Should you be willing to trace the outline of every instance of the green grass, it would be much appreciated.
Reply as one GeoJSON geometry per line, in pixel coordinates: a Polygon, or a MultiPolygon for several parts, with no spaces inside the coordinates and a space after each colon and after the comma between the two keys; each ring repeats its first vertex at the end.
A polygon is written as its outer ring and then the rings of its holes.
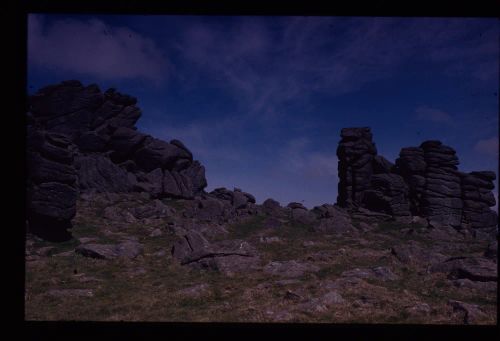
{"type": "MultiPolygon", "coordinates": [[[[134,260],[99,260],[83,257],[76,253],[66,257],[41,257],[38,261],[26,262],[26,288],[29,297],[25,305],[27,320],[57,320],[204,321],[265,322],[270,320],[265,310],[290,310],[295,322],[408,323],[428,323],[433,321],[408,315],[403,308],[416,295],[420,301],[426,302],[433,307],[445,307],[449,298],[479,305],[492,316],[496,309],[496,294],[483,294],[456,288],[443,276],[419,276],[414,269],[399,268],[379,248],[383,243],[386,247],[412,239],[426,244],[425,235],[404,235],[399,229],[410,226],[393,222],[381,223],[378,229],[368,232],[360,237],[370,242],[368,246],[359,243],[358,236],[330,236],[310,231],[312,226],[291,222],[284,223],[281,227],[265,229],[266,236],[280,236],[282,243],[259,243],[259,236],[264,229],[263,223],[267,216],[258,215],[226,227],[230,233],[222,239],[246,239],[258,249],[263,265],[270,261],[304,260],[311,254],[322,251],[333,255],[330,263],[315,262],[320,268],[319,272],[305,274],[286,287],[274,285],[276,279],[259,270],[242,273],[229,277],[215,271],[201,270],[179,265],[168,253],[177,236],[163,227],[163,236],[149,237],[152,226],[125,223],[114,231],[136,236],[144,246],[144,255],[134,260]],[[400,279],[395,281],[366,280],[360,288],[352,287],[341,288],[340,292],[348,304],[333,307],[323,313],[303,313],[292,310],[295,303],[282,299],[287,290],[304,290],[314,298],[324,294],[320,281],[337,279],[343,271],[355,268],[369,268],[382,265],[391,266],[400,279]],[[52,289],[92,289],[94,297],[53,297],[43,294],[52,289]],[[204,283],[209,286],[206,295],[197,298],[181,295],[178,290],[204,283]],[[372,307],[357,307],[350,305],[367,291],[378,300],[372,307]],[[101,281],[80,282],[81,275],[96,278],[101,281]],[[150,255],[160,249],[167,251],[165,258],[150,255]],[[314,241],[315,246],[303,247],[303,241],[314,241]],[[145,269],[144,275],[134,271],[139,268],[145,269]],[[345,253],[336,253],[339,248],[347,249],[345,253]],[[377,252],[362,252],[366,248],[377,252]],[[257,286],[267,282],[265,287],[257,286]]],[[[75,238],[64,243],[35,242],[34,249],[45,246],[53,246],[62,251],[74,249],[78,244],[77,237],[96,237],[99,243],[117,243],[120,237],[109,237],[103,233],[110,223],[98,215],[106,206],[98,201],[90,207],[82,207],[72,232],[75,238]]],[[[147,199],[139,199],[115,203],[122,208],[148,202],[147,199]]],[[[168,200],[165,204],[181,209],[182,202],[168,200]]],[[[470,250],[479,252],[483,245],[470,244],[470,250]]],[[[167,225],[165,220],[158,220],[159,227],[167,225]]],[[[445,310],[438,310],[435,316],[446,314],[445,310]]]]}
{"type": "Polygon", "coordinates": [[[173,208],[177,211],[182,211],[184,208],[184,202],[179,200],[173,199],[162,199],[162,202],[166,205],[173,208]]]}
{"type": "Polygon", "coordinates": [[[228,239],[243,239],[248,238],[263,229],[263,223],[266,217],[263,215],[258,215],[247,218],[245,221],[233,224],[230,225],[228,229],[229,235],[223,238],[228,239]]]}

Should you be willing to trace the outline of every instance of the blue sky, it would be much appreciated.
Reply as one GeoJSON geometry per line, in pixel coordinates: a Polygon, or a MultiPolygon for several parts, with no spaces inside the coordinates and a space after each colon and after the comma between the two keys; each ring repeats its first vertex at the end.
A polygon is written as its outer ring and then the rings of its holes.
{"type": "Polygon", "coordinates": [[[498,170],[498,99],[499,23],[497,19],[477,18],[434,18],[203,16],[37,15],[28,16],[28,84],[30,93],[42,86],[68,79],[80,79],[85,85],[96,83],[104,90],[111,87],[136,97],[143,114],[137,125],[140,130],[166,140],[177,138],[185,143],[205,166],[209,190],[218,187],[238,187],[255,195],[259,203],[270,196],[284,204],[292,201],[302,202],[308,207],[337,201],[337,159],[335,155],[341,127],[371,126],[379,153],[393,162],[402,147],[415,146],[428,139],[439,139],[457,150],[463,171],[498,170]]]}

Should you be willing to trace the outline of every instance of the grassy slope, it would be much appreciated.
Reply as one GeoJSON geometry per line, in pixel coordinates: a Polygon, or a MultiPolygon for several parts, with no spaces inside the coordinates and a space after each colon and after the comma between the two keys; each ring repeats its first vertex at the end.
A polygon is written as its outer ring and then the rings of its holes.
{"type": "MultiPolygon", "coordinates": [[[[390,255],[389,247],[413,238],[425,246],[434,243],[418,235],[410,236],[399,233],[400,225],[384,224],[360,238],[344,236],[330,236],[311,232],[308,226],[289,223],[275,230],[263,229],[262,224],[264,217],[258,216],[241,223],[228,226],[229,234],[224,238],[235,239],[246,239],[260,251],[262,263],[291,260],[304,261],[321,252],[330,256],[330,261],[314,261],[321,269],[314,274],[306,273],[297,282],[281,286],[274,282],[283,278],[271,277],[260,271],[239,274],[229,278],[216,272],[196,270],[178,265],[170,256],[170,248],[176,236],[167,230],[159,237],[149,237],[150,230],[158,226],[165,226],[166,222],[161,220],[145,225],[138,223],[122,225],[116,234],[107,233],[108,222],[101,216],[105,203],[96,202],[90,207],[80,207],[73,232],[75,239],[65,243],[54,244],[48,242],[34,241],[33,250],[47,245],[55,247],[52,253],[71,251],[79,244],[77,237],[96,237],[99,243],[113,243],[120,240],[120,233],[137,237],[144,246],[144,254],[133,260],[95,260],[75,254],[66,257],[54,256],[26,262],[26,302],[25,311],[27,320],[105,320],[158,321],[232,321],[246,322],[274,320],[269,311],[288,311],[292,313],[292,322],[403,323],[460,323],[459,317],[451,317],[447,300],[452,299],[480,305],[487,315],[482,323],[496,323],[496,295],[454,288],[443,274],[424,275],[411,268],[398,264],[390,255]],[[364,281],[361,285],[343,288],[340,292],[347,302],[320,312],[309,312],[298,309],[298,304],[283,298],[287,290],[305,292],[309,298],[322,294],[321,283],[337,279],[343,271],[358,268],[389,265],[401,279],[391,282],[382,282],[372,279],[364,281]],[[54,297],[46,294],[51,289],[92,289],[94,297],[54,297]],[[428,316],[409,314],[406,309],[418,302],[430,304],[432,310],[428,316]],[[207,289],[199,297],[182,294],[182,290],[205,282],[207,289]],[[259,243],[261,235],[278,236],[282,241],[278,243],[259,243]],[[161,258],[154,254],[162,249],[167,254],[161,258]],[[374,299],[371,304],[362,303],[366,297],[374,299]],[[312,246],[304,247],[304,241],[315,242],[312,246]]],[[[124,209],[145,201],[139,198],[136,202],[122,202],[116,204],[124,209]]],[[[482,249],[482,245],[466,245],[473,252],[482,249]]],[[[181,205],[172,201],[166,202],[179,210],[181,205]]]]}

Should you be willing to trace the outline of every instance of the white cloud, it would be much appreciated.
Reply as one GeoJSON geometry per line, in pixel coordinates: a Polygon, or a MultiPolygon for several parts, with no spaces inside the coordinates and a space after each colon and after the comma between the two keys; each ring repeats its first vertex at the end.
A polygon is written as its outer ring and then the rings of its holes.
{"type": "Polygon", "coordinates": [[[484,154],[498,158],[499,152],[499,147],[498,136],[487,139],[480,140],[474,145],[474,150],[480,153],[484,154]]]}
{"type": "Polygon", "coordinates": [[[51,70],[61,70],[77,74],[87,74],[102,79],[134,79],[141,78],[158,82],[163,81],[166,77],[168,62],[160,50],[151,39],[125,27],[114,27],[95,19],[85,20],[68,19],[55,21],[48,25],[44,25],[44,16],[31,14],[28,18],[28,63],[32,66],[47,68],[51,70]]]}
{"type": "Polygon", "coordinates": [[[452,118],[450,114],[441,110],[424,106],[420,106],[415,110],[417,119],[422,120],[426,120],[434,122],[443,123],[450,123],[452,122],[452,118]]]}
{"type": "Polygon", "coordinates": [[[284,172],[290,172],[301,176],[305,179],[329,178],[336,179],[337,173],[338,160],[336,155],[331,153],[327,153],[310,150],[311,141],[303,136],[295,139],[290,140],[282,150],[280,154],[280,161],[277,167],[282,167],[284,172]]]}

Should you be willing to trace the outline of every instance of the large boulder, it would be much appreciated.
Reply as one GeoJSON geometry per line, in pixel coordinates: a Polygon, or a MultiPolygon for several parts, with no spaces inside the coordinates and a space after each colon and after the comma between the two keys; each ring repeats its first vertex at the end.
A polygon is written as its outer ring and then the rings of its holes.
{"type": "Polygon", "coordinates": [[[490,207],[495,206],[496,202],[495,198],[491,190],[495,187],[493,182],[496,178],[496,177],[494,172],[472,172],[467,174],[461,173],[461,179],[463,206],[463,210],[462,223],[467,226],[477,229],[489,229],[494,230],[498,223],[498,217],[496,212],[490,209],[490,207]]]}
{"type": "Polygon", "coordinates": [[[404,180],[400,175],[394,174],[377,174],[372,176],[370,184],[371,188],[365,192],[362,206],[372,211],[381,212],[397,217],[411,215],[408,198],[408,187],[404,180]]]}
{"type": "Polygon", "coordinates": [[[264,213],[265,213],[272,216],[280,214],[282,208],[279,202],[271,198],[269,198],[264,201],[262,205],[264,213]]]}
{"type": "MultiPolygon", "coordinates": [[[[136,98],[118,92],[113,88],[103,92],[95,85],[84,86],[78,81],[72,80],[49,86],[43,88],[29,98],[27,163],[29,168],[27,183],[27,205],[30,227],[33,231],[39,227],[45,231],[65,230],[70,224],[70,220],[75,214],[75,207],[78,191],[113,192],[145,191],[155,197],[192,198],[201,193],[207,185],[204,168],[199,162],[194,160],[191,152],[180,140],[163,141],[137,131],[135,125],[141,114],[136,98]]],[[[247,201],[254,202],[254,198],[247,194],[247,201]]]]}
{"type": "Polygon", "coordinates": [[[182,265],[187,265],[196,268],[203,268],[218,271],[227,275],[231,275],[237,272],[247,271],[258,267],[259,259],[256,249],[245,241],[241,240],[233,240],[223,241],[216,243],[210,243],[198,232],[191,230],[176,241],[173,246],[171,251],[173,258],[177,260],[182,265]]]}
{"type": "Polygon", "coordinates": [[[337,149],[337,155],[339,160],[338,169],[339,178],[337,203],[343,207],[357,207],[361,205],[364,196],[364,192],[370,188],[370,182],[373,171],[373,163],[374,157],[377,153],[375,145],[372,141],[372,134],[370,128],[365,127],[363,128],[345,128],[341,130],[341,140],[337,149]]]}
{"type": "Polygon", "coordinates": [[[78,155],[75,159],[75,165],[78,172],[79,187],[81,191],[92,190],[99,192],[129,192],[135,190],[137,183],[136,176],[132,173],[128,172],[114,163],[108,158],[100,154],[92,154],[88,155],[78,155]]]}
{"type": "Polygon", "coordinates": [[[75,147],[67,136],[57,133],[48,132],[29,124],[27,138],[27,197],[26,213],[30,231],[35,234],[46,239],[57,241],[68,240],[71,236],[67,230],[71,227],[71,219],[76,215],[76,202],[78,194],[77,179],[77,173],[73,163],[75,147]]]}
{"type": "Polygon", "coordinates": [[[355,231],[351,218],[348,212],[338,206],[334,205],[323,204],[325,205],[315,207],[313,211],[317,216],[319,218],[319,222],[313,226],[313,230],[317,232],[331,233],[338,234],[355,231]]]}
{"type": "Polygon", "coordinates": [[[85,244],[78,246],[75,250],[76,253],[80,254],[85,257],[95,258],[100,259],[106,259],[108,260],[118,258],[124,258],[133,259],[143,253],[143,245],[135,241],[129,240],[122,242],[118,244],[85,244]]]}

